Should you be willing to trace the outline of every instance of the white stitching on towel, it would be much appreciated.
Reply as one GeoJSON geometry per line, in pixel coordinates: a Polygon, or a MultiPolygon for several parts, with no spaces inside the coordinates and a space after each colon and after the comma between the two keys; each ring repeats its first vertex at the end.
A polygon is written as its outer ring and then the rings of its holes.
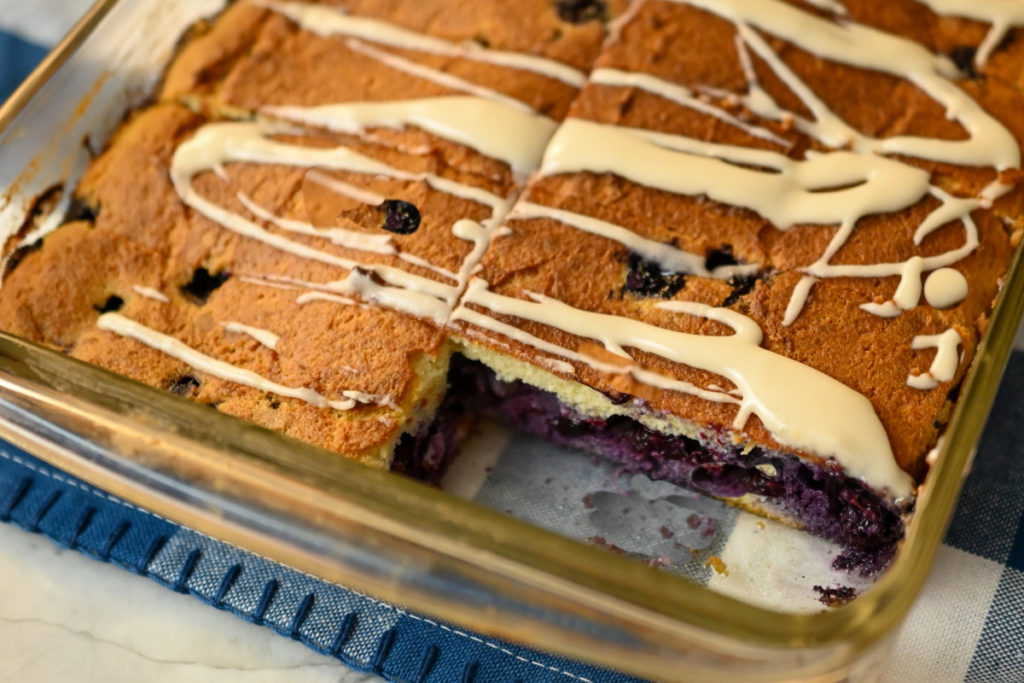
{"type": "MultiPolygon", "coordinates": [[[[486,646],[522,662],[569,677],[582,683],[593,683],[593,680],[521,656],[495,643],[439,623],[431,619],[419,616],[351,589],[344,589],[374,604],[415,620],[426,623],[446,631],[486,646]]],[[[112,502],[176,526],[180,525],[157,514],[134,505],[109,494],[103,493],[84,484],[68,479],[60,474],[45,471],[20,457],[0,448],[0,457],[14,462],[38,474],[112,502]]],[[[187,527],[183,527],[196,534],[210,540],[230,546],[246,553],[253,554],[232,544],[187,527]]],[[[316,581],[325,581],[306,572],[283,563],[276,562],[287,568],[316,581]]]]}

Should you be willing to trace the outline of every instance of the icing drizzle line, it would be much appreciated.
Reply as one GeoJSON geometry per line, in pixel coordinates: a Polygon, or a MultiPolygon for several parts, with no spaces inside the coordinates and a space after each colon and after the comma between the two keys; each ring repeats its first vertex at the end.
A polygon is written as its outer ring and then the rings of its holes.
{"type": "Polygon", "coordinates": [[[750,85],[761,97],[747,98],[745,103],[756,113],[770,120],[792,119],[800,130],[829,146],[865,153],[897,154],[961,165],[993,166],[999,170],[1019,167],[1020,149],[1010,131],[951,81],[960,74],[948,58],[935,55],[913,41],[853,22],[836,23],[814,16],[780,0],[670,0],[702,9],[734,23],[743,43],[756,52],[813,113],[814,122],[781,110],[757,84],[750,85]],[[818,57],[867,70],[890,74],[914,84],[944,107],[950,117],[960,123],[970,135],[966,140],[943,140],[910,136],[896,136],[878,139],[863,135],[841,120],[791,71],[753,27],[783,39],[818,57]]]}
{"type": "Polygon", "coordinates": [[[940,383],[953,379],[959,366],[960,360],[957,354],[957,350],[963,340],[955,329],[949,329],[942,333],[935,335],[923,335],[915,336],[911,345],[912,350],[921,350],[929,348],[936,348],[936,355],[928,371],[921,375],[908,375],[907,384],[912,387],[924,390],[935,388],[940,383]]]}
{"type": "Polygon", "coordinates": [[[253,4],[265,7],[287,17],[306,30],[322,36],[346,36],[393,47],[487,63],[536,73],[577,88],[582,87],[587,78],[581,71],[558,61],[524,53],[494,50],[472,42],[457,44],[438,38],[402,28],[384,21],[348,15],[338,9],[298,2],[276,2],[268,0],[253,0],[253,4]]]}
{"type": "Polygon", "coordinates": [[[202,372],[222,379],[270,393],[301,400],[318,407],[346,411],[350,410],[358,404],[394,405],[390,398],[354,391],[342,391],[343,400],[330,399],[311,389],[303,387],[293,387],[277,383],[256,373],[208,356],[176,339],[152,329],[117,313],[105,313],[98,318],[97,327],[138,341],[162,352],[202,372]]]}
{"type": "Polygon", "coordinates": [[[276,350],[277,345],[280,340],[280,336],[268,330],[233,321],[222,323],[226,331],[229,332],[246,334],[264,346],[272,350],[276,350]]]}

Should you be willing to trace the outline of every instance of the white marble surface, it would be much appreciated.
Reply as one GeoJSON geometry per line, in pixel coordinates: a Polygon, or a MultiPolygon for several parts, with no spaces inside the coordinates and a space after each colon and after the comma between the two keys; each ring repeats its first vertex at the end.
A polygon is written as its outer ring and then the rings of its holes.
{"type": "Polygon", "coordinates": [[[268,683],[285,680],[300,683],[352,683],[379,679],[353,672],[335,660],[312,651],[301,644],[207,606],[188,596],[170,591],[147,579],[90,559],[74,551],[62,550],[45,538],[0,523],[0,681],[16,681],[137,683],[147,681],[180,681],[220,683],[268,683]]]}
{"type": "MultiPolygon", "coordinates": [[[[150,580],[68,550],[62,550],[43,536],[25,533],[7,524],[0,524],[0,681],[43,681],[50,683],[94,681],[125,683],[186,681],[198,683],[268,683],[285,680],[298,683],[365,683],[379,678],[350,671],[334,659],[317,654],[302,645],[203,604],[191,597],[170,591],[150,580]]],[[[940,597],[962,589],[964,572],[975,578],[969,583],[978,595],[970,603],[986,607],[999,579],[999,567],[994,563],[944,547],[920,601],[911,613],[884,683],[926,683],[960,680],[969,662],[946,661],[931,639],[922,643],[918,634],[932,632],[927,626],[948,619],[973,619],[980,632],[985,610],[969,615],[940,597]]]]}
{"type": "Polygon", "coordinates": [[[41,45],[54,45],[63,37],[74,23],[94,1],[91,0],[0,0],[0,27],[7,31],[16,33],[26,39],[41,45]]]}

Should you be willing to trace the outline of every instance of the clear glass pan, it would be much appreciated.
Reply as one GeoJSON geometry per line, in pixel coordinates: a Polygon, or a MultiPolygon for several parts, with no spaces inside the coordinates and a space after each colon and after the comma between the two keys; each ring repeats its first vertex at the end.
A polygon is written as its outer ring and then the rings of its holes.
{"type": "MultiPolygon", "coordinates": [[[[901,553],[873,590],[842,608],[811,615],[781,614],[717,594],[681,578],[546,531],[400,477],[373,470],[6,335],[0,335],[0,436],[72,474],[170,519],[334,582],[485,633],[660,680],[870,680],[879,674],[895,634],[922,585],[944,533],[1011,348],[1024,300],[1024,271],[1018,251],[922,495],[901,553]]],[[[5,241],[30,219],[42,194],[58,202],[88,159],[87,142],[103,141],[127,109],[153,87],[181,32],[192,22],[219,9],[223,0],[101,0],[0,111],[0,231],[5,241]]]]}

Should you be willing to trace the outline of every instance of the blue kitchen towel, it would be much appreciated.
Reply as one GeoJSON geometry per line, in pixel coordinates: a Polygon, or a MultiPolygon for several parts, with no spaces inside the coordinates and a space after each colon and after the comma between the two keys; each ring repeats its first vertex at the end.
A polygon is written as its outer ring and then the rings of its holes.
{"type": "Polygon", "coordinates": [[[47,50],[20,37],[0,30],[0,102],[5,101],[8,97],[47,53],[47,50]]]}
{"type": "Polygon", "coordinates": [[[523,681],[628,681],[628,677],[474,634],[406,611],[315,578],[165,520],[60,472],[9,444],[0,442],[0,520],[46,536],[62,545],[152,579],[173,590],[193,595],[206,603],[300,641],[315,650],[336,657],[352,668],[378,674],[393,681],[473,681],[477,683],[523,681]]]}

